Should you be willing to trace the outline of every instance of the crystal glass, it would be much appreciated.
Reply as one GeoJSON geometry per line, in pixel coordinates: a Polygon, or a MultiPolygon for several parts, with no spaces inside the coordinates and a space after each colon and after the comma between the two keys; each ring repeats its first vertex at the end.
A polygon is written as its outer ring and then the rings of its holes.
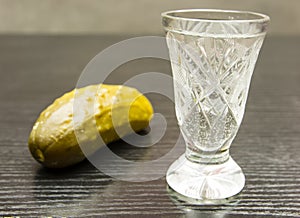
{"type": "Polygon", "coordinates": [[[239,11],[190,9],[165,12],[162,16],[171,62],[174,81],[175,107],[178,123],[186,144],[186,152],[169,167],[166,177],[167,182],[172,189],[184,196],[200,200],[219,199],[224,199],[237,194],[244,188],[245,178],[241,169],[229,154],[229,148],[236,135],[243,118],[250,82],[257,58],[266,33],[269,17],[258,13],[239,11]]]}

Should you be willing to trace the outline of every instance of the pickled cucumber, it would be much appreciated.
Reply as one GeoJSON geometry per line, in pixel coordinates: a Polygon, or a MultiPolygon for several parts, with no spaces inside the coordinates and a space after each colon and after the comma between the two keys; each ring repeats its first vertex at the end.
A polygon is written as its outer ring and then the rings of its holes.
{"type": "Polygon", "coordinates": [[[151,104],[147,98],[134,88],[118,85],[112,85],[98,84],[76,89],[67,93],[57,99],[41,113],[34,125],[28,140],[29,149],[32,155],[38,162],[47,167],[52,168],[63,168],[80,162],[86,158],[79,145],[75,133],[79,130],[84,132],[84,140],[88,141],[92,141],[96,139],[95,131],[90,131],[94,127],[100,135],[105,144],[115,141],[122,137],[135,131],[140,131],[148,126],[153,114],[153,109],[151,104]],[[74,96],[79,103],[76,109],[76,113],[79,112],[75,120],[73,111],[74,101],[74,96]]]}

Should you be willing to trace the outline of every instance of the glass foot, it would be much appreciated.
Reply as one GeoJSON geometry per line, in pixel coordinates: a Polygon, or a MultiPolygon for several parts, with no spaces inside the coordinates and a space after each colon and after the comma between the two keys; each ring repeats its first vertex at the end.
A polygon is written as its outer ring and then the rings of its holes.
{"type": "Polygon", "coordinates": [[[168,185],[167,185],[166,189],[170,199],[174,202],[177,206],[186,208],[187,209],[192,209],[188,207],[189,203],[191,205],[197,205],[201,206],[206,205],[217,205],[236,206],[240,201],[240,199],[238,195],[235,195],[231,197],[223,199],[199,199],[187,197],[183,195],[182,195],[175,191],[168,185]]]}
{"type": "Polygon", "coordinates": [[[166,178],[168,185],[174,190],[182,195],[187,197],[201,200],[218,199],[223,199],[231,197],[239,193],[243,188],[245,184],[245,177],[241,169],[234,160],[230,157],[226,162],[219,164],[203,164],[192,162],[185,157],[184,153],[180,158],[173,163],[168,170],[166,178]]]}

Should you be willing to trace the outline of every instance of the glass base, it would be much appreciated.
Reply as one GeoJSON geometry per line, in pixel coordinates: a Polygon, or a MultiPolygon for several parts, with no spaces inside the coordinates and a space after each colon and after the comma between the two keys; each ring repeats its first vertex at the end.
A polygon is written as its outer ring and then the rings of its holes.
{"type": "MultiPolygon", "coordinates": [[[[200,199],[190,198],[182,195],[175,191],[168,185],[167,185],[166,189],[169,197],[173,202],[175,204],[179,207],[192,210],[194,208],[189,206],[197,205],[201,206],[206,205],[217,205],[236,206],[240,201],[240,199],[238,195],[233,195],[235,196],[231,197],[223,199],[200,199]]],[[[227,209],[231,208],[229,207],[225,208],[227,209]]]]}
{"type": "Polygon", "coordinates": [[[233,196],[239,193],[243,188],[245,184],[245,177],[241,169],[234,160],[230,156],[226,162],[219,164],[204,164],[193,162],[187,159],[184,154],[170,166],[167,173],[166,178],[168,185],[174,190],[180,194],[187,197],[202,200],[208,200],[225,199],[233,196]]]}

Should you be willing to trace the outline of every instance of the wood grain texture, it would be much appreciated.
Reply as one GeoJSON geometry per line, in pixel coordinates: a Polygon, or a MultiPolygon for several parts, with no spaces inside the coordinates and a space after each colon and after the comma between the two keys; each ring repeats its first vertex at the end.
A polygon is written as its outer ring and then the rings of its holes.
{"type": "MultiPolygon", "coordinates": [[[[101,173],[87,161],[66,170],[58,171],[46,170],[31,158],[27,146],[27,138],[34,122],[41,110],[63,93],[72,89],[86,63],[101,50],[114,43],[126,38],[114,36],[0,36],[0,102],[0,216],[17,216],[26,217],[49,216],[86,217],[112,216],[147,217],[199,217],[257,217],[269,215],[275,215],[279,217],[300,217],[300,203],[300,85],[299,38],[266,38],[253,78],[244,119],[238,135],[231,148],[231,154],[243,169],[246,176],[246,185],[241,194],[237,196],[234,203],[211,206],[195,206],[176,200],[173,193],[167,192],[165,178],[142,183],[134,183],[119,181],[101,173]]],[[[110,146],[113,151],[123,158],[140,161],[145,161],[159,158],[169,151],[177,140],[178,132],[172,103],[161,96],[149,95],[155,110],[165,115],[168,122],[168,128],[166,134],[158,144],[146,149],[136,148],[123,142],[118,142],[110,146]]],[[[132,76],[141,73],[151,71],[170,73],[169,62],[151,59],[133,61],[122,66],[112,73],[106,82],[111,83],[122,83],[132,76]]]]}

